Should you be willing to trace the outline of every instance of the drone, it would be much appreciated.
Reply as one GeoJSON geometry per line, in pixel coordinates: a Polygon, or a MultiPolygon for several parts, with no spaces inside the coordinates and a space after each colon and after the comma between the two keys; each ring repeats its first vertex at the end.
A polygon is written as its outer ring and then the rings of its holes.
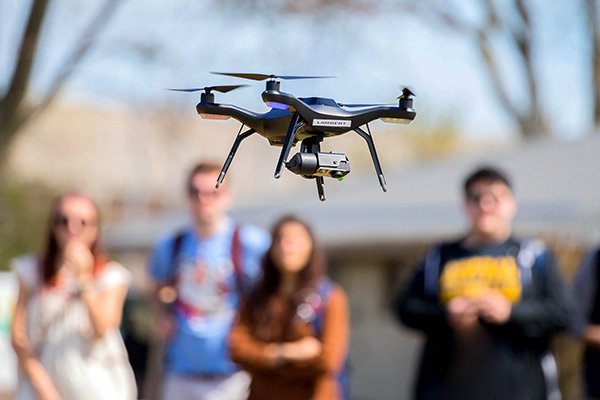
{"type": "Polygon", "coordinates": [[[215,92],[226,93],[249,85],[226,85],[184,89],[167,89],[174,91],[192,92],[202,91],[200,101],[195,108],[201,118],[224,120],[233,118],[242,124],[218,177],[215,187],[218,189],[224,179],[236,153],[242,141],[256,132],[265,138],[273,146],[280,146],[281,150],[274,174],[274,178],[280,178],[284,167],[296,174],[309,179],[315,179],[320,200],[325,202],[324,178],[328,177],[340,180],[350,172],[349,158],[344,153],[334,152],[321,152],[320,144],[325,138],[337,136],[352,131],[356,133],[366,141],[382,191],[387,192],[385,178],[377,154],[369,126],[370,122],[379,119],[385,122],[408,124],[417,116],[413,106],[414,92],[406,86],[398,98],[398,105],[380,104],[349,104],[339,103],[332,99],[319,97],[297,97],[292,94],[281,91],[281,80],[334,78],[330,76],[303,76],[250,73],[210,72],[215,74],[258,81],[266,81],[266,87],[261,96],[264,103],[271,109],[266,113],[257,113],[234,105],[215,103],[215,92]],[[297,142],[301,142],[300,151],[289,159],[290,150],[297,142]]]}

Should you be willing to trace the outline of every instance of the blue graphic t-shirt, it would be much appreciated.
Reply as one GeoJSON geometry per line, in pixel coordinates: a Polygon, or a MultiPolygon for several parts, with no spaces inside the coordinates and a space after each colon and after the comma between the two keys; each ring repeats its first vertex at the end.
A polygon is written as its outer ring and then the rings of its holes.
{"type": "MultiPolygon", "coordinates": [[[[167,372],[186,374],[231,374],[237,369],[230,360],[227,343],[228,334],[239,303],[239,290],[231,255],[235,225],[232,220],[228,220],[218,232],[207,238],[199,238],[192,227],[187,228],[180,244],[176,263],[173,259],[173,248],[176,234],[160,241],[153,250],[149,268],[150,276],[159,283],[175,283],[178,297],[175,306],[176,329],[167,347],[167,372]]],[[[259,275],[261,258],[269,246],[270,238],[266,232],[258,228],[250,226],[240,226],[239,237],[241,252],[241,282],[247,291],[259,275]]]]}

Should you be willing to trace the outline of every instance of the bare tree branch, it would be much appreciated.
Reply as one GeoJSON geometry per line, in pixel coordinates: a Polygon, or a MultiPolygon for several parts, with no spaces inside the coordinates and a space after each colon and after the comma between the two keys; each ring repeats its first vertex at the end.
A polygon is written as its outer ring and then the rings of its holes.
{"type": "Polygon", "coordinates": [[[91,48],[94,41],[117,9],[117,5],[122,3],[122,1],[114,0],[107,0],[91,22],[84,31],[69,57],[64,60],[58,73],[51,85],[50,89],[45,97],[41,102],[31,109],[26,118],[24,123],[38,116],[56,97],[67,80],[82,60],[88,53],[91,48]]]}
{"type": "Polygon", "coordinates": [[[533,43],[533,29],[530,14],[527,8],[522,0],[516,0],[516,8],[522,20],[523,27],[521,35],[515,37],[515,41],[519,49],[524,60],[522,64],[525,71],[528,88],[528,94],[530,105],[530,116],[527,123],[530,124],[524,132],[527,136],[543,136],[548,133],[548,128],[545,120],[540,102],[537,78],[535,68],[535,60],[532,49],[533,43]]]}
{"type": "Polygon", "coordinates": [[[403,6],[405,10],[430,19],[434,25],[443,26],[444,28],[451,29],[458,33],[468,36],[476,36],[478,28],[468,24],[446,8],[441,7],[434,1],[429,2],[418,2],[411,5],[407,4],[403,6]]]}
{"type": "Polygon", "coordinates": [[[505,85],[502,78],[502,74],[499,68],[499,61],[496,54],[493,50],[492,41],[493,30],[498,27],[502,26],[501,19],[494,5],[493,1],[487,0],[483,3],[484,7],[485,17],[476,38],[480,52],[484,62],[485,70],[500,104],[509,115],[513,115],[518,121],[520,113],[515,105],[512,103],[508,88],[505,85]]]}
{"type": "Polygon", "coordinates": [[[544,119],[538,91],[532,43],[533,39],[531,17],[523,0],[514,0],[514,8],[519,18],[519,23],[516,27],[503,20],[497,8],[497,3],[493,0],[485,0],[478,3],[483,9],[484,15],[478,26],[472,26],[461,20],[456,10],[446,3],[441,3],[432,0],[419,2],[420,14],[432,18],[445,28],[450,29],[474,40],[482,60],[485,72],[491,84],[499,103],[508,115],[512,116],[515,120],[523,137],[530,137],[544,135],[550,133],[544,119]],[[513,101],[508,83],[503,79],[500,67],[500,54],[493,48],[494,39],[500,34],[515,48],[519,64],[522,70],[530,106],[525,109],[518,107],[513,101]]]}
{"type": "Polygon", "coordinates": [[[9,141],[11,137],[10,131],[13,127],[19,106],[23,103],[29,84],[34,58],[38,45],[41,28],[47,10],[48,0],[34,0],[28,17],[15,64],[13,75],[10,82],[8,90],[0,101],[0,119],[5,128],[0,131],[0,148],[4,147],[9,141]],[[10,129],[6,133],[5,129],[10,129]]]}
{"type": "Polygon", "coordinates": [[[477,42],[478,46],[485,67],[484,70],[488,77],[500,104],[505,110],[505,111],[511,115],[517,116],[520,114],[511,101],[507,91],[502,81],[501,73],[498,67],[498,64],[494,58],[488,36],[482,32],[478,35],[477,42]]]}
{"type": "Polygon", "coordinates": [[[27,123],[42,113],[55,99],[69,77],[89,51],[94,41],[116,10],[118,4],[123,3],[116,0],[106,0],[84,31],[68,57],[63,62],[50,86],[48,93],[36,104],[26,104],[26,97],[31,77],[31,68],[34,60],[42,24],[47,10],[48,0],[34,0],[19,53],[14,75],[7,93],[0,101],[0,118],[3,122],[0,127],[0,155],[4,153],[20,129],[27,123]]]}
{"type": "Polygon", "coordinates": [[[591,61],[591,65],[593,84],[592,98],[593,104],[593,119],[595,128],[600,126],[600,61],[600,22],[598,19],[598,5],[597,0],[586,0],[586,10],[587,22],[589,29],[591,61]]]}

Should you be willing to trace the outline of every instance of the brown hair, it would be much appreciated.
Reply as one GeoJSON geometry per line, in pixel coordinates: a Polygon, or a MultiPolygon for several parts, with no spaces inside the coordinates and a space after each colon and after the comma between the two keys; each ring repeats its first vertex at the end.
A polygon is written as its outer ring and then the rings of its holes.
{"type": "Polygon", "coordinates": [[[500,170],[494,167],[488,166],[484,166],[477,169],[468,175],[465,179],[463,185],[463,195],[468,196],[473,185],[480,182],[484,182],[493,183],[498,182],[503,184],[512,190],[511,184],[506,174],[500,170]]]}
{"type": "Polygon", "coordinates": [[[193,183],[193,179],[197,174],[204,173],[220,173],[221,169],[221,166],[215,162],[200,162],[193,167],[188,174],[186,182],[186,193],[190,193],[192,189],[193,183]]]}
{"type": "MultiPolygon", "coordinates": [[[[271,317],[273,313],[273,308],[285,306],[294,311],[298,305],[305,300],[302,296],[309,292],[316,292],[318,283],[325,273],[325,259],[323,250],[318,246],[315,236],[309,225],[298,217],[291,215],[286,215],[277,221],[271,231],[272,243],[262,262],[261,276],[255,288],[246,301],[243,312],[249,319],[249,324],[254,328],[260,328],[260,332],[269,332],[273,330],[269,323],[274,321],[271,317]],[[272,255],[273,248],[277,245],[282,228],[289,223],[297,223],[304,227],[308,233],[312,243],[312,250],[306,266],[298,272],[294,294],[289,298],[283,300],[286,304],[274,304],[272,300],[276,297],[281,280],[281,273],[274,261],[272,255]]],[[[288,315],[285,325],[289,325],[293,323],[294,312],[288,315]]]]}
{"type": "MultiPolygon", "coordinates": [[[[45,249],[41,255],[39,264],[41,276],[43,280],[43,285],[54,285],[56,276],[58,270],[57,261],[59,254],[59,247],[55,235],[54,230],[56,222],[60,215],[59,211],[62,204],[65,199],[70,198],[77,197],[85,199],[91,203],[95,209],[97,221],[97,228],[100,233],[100,215],[99,210],[95,202],[88,196],[79,192],[70,192],[59,196],[54,201],[49,215],[45,249]]],[[[95,277],[98,274],[107,262],[105,256],[101,250],[100,235],[96,238],[90,249],[94,257],[93,273],[95,277]]]]}

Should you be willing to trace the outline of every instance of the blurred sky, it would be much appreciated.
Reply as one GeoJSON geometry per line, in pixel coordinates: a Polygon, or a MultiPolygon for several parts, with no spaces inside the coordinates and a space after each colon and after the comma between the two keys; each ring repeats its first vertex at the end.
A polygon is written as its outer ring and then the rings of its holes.
{"type": "MultiPolygon", "coordinates": [[[[311,15],[283,15],[271,9],[252,7],[246,4],[273,3],[277,1],[193,0],[123,0],[94,48],[69,81],[64,93],[67,97],[106,105],[143,107],[170,104],[187,107],[192,114],[199,95],[167,92],[166,87],[194,87],[217,84],[249,83],[255,86],[217,97],[217,101],[236,104],[259,111],[267,110],[259,98],[265,84],[212,75],[210,71],[257,72],[283,74],[336,75],[336,79],[285,82],[282,89],[297,95],[331,97],[343,103],[394,102],[400,91],[400,85],[410,85],[417,93],[415,107],[418,113],[415,123],[430,126],[451,121],[465,134],[481,138],[503,139],[514,137],[514,126],[496,102],[472,42],[446,28],[398,11],[391,6],[382,13],[359,13],[346,10],[326,9],[311,15]]],[[[591,127],[591,109],[587,92],[589,73],[585,70],[589,57],[581,26],[580,1],[534,0],[529,2],[535,12],[537,43],[537,67],[541,73],[543,102],[554,118],[556,135],[562,138],[573,139],[587,135],[591,127]]],[[[41,93],[89,19],[104,0],[53,0],[42,38],[40,56],[35,66],[35,91],[41,93]]],[[[30,0],[0,0],[0,84],[5,87],[9,74],[9,55],[14,52],[30,0]]],[[[524,101],[521,81],[512,61],[513,53],[506,47],[502,64],[517,100],[524,101]]],[[[478,18],[478,0],[454,0],[458,11],[466,20],[478,18]]]]}

